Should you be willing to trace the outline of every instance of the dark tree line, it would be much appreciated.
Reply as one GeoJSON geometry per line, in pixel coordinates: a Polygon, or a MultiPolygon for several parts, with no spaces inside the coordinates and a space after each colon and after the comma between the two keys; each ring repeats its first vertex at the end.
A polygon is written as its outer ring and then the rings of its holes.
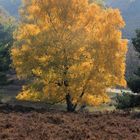
{"type": "MultiPolygon", "coordinates": [[[[135,73],[135,79],[130,79],[132,80],[128,81],[128,85],[131,89],[132,91],[136,93],[140,93],[140,66],[137,71],[135,73]]],[[[136,31],[136,37],[132,39],[132,42],[136,51],[137,51],[139,55],[139,60],[140,58],[140,29],[139,29],[137,30],[136,31]]]]}
{"type": "Polygon", "coordinates": [[[1,9],[0,12],[0,16],[3,18],[0,18],[0,85],[3,85],[8,83],[6,74],[10,69],[11,60],[10,57],[10,50],[13,44],[13,38],[14,24],[13,19],[4,12],[1,9]]]}

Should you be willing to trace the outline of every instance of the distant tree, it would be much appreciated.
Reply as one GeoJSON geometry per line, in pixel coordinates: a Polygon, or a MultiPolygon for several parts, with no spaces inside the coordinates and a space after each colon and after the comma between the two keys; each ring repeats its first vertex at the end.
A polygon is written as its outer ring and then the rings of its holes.
{"type": "Polygon", "coordinates": [[[1,84],[5,84],[7,83],[6,72],[9,70],[11,62],[10,57],[10,50],[12,46],[13,42],[13,34],[12,36],[13,31],[13,27],[12,23],[11,25],[12,21],[11,17],[9,17],[4,13],[6,12],[1,11],[0,14],[1,15],[0,22],[0,86],[1,84]]]}
{"type": "Polygon", "coordinates": [[[133,44],[132,45],[132,41],[131,40],[128,44],[128,48],[126,60],[126,80],[129,81],[131,79],[135,78],[135,73],[139,66],[138,67],[138,62],[140,65],[138,55],[138,51],[137,53],[136,51],[133,44]]]}
{"type": "Polygon", "coordinates": [[[29,81],[27,85],[23,87],[23,91],[16,98],[22,100],[46,101],[51,103],[66,102],[68,111],[75,111],[78,104],[89,104],[96,105],[108,101],[108,97],[106,93],[106,88],[118,85],[124,86],[126,85],[125,76],[125,59],[127,48],[127,41],[122,38],[120,29],[124,26],[124,22],[120,14],[119,10],[105,9],[96,4],[91,4],[86,0],[29,0],[25,0],[22,9],[20,9],[21,15],[21,23],[15,33],[14,33],[16,41],[12,50],[13,66],[15,67],[18,77],[29,81]]]}
{"type": "MultiPolygon", "coordinates": [[[[132,42],[137,52],[140,54],[140,29],[136,30],[136,37],[132,39],[132,42]]],[[[140,77],[140,74],[138,74],[139,75],[140,77]]]]}
{"type": "MultiPolygon", "coordinates": [[[[140,93],[140,69],[139,67],[136,73],[135,72],[136,78],[129,81],[128,80],[128,85],[131,89],[133,92],[140,93]]],[[[140,30],[136,30],[136,37],[132,39],[132,42],[136,51],[139,53],[139,59],[140,57],[140,30]]]]}

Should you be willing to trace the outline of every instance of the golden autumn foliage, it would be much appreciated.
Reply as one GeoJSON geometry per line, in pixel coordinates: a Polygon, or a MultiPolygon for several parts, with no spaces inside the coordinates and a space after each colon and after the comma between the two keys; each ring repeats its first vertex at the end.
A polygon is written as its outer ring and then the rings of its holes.
{"type": "Polygon", "coordinates": [[[21,22],[17,30],[14,35],[16,41],[12,50],[13,64],[19,78],[28,79],[28,83],[17,97],[18,99],[33,100],[38,101],[42,100],[53,103],[54,102],[62,102],[66,100],[67,104],[71,104],[74,109],[79,103],[83,103],[96,105],[109,100],[105,90],[109,87],[113,87],[117,85],[124,86],[126,85],[125,76],[125,57],[127,50],[127,41],[122,38],[121,30],[125,24],[118,9],[107,8],[103,8],[93,3],[89,3],[88,0],[24,0],[24,6],[20,9],[21,17],[21,22]]]}

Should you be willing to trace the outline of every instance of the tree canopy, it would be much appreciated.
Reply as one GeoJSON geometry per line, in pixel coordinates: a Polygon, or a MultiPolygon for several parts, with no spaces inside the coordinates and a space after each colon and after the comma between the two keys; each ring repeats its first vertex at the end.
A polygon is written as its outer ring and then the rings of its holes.
{"type": "Polygon", "coordinates": [[[22,92],[16,98],[21,99],[39,101],[46,101],[52,103],[63,102],[67,102],[67,109],[70,111],[74,111],[78,104],[89,104],[96,105],[100,103],[109,101],[106,92],[107,87],[113,87],[117,85],[126,86],[125,75],[125,57],[127,49],[127,41],[122,38],[121,30],[125,24],[120,14],[119,10],[108,8],[105,9],[94,3],[89,3],[88,0],[24,0],[23,6],[20,10],[21,16],[21,22],[17,30],[14,34],[14,37],[16,41],[12,50],[13,66],[15,67],[18,77],[24,79],[28,79],[28,84],[24,86],[22,92]]]}

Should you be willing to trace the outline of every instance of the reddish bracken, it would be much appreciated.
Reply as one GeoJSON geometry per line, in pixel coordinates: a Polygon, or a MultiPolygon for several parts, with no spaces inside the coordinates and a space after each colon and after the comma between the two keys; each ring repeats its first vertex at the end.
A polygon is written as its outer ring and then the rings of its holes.
{"type": "Polygon", "coordinates": [[[71,113],[56,111],[48,111],[40,113],[35,111],[29,112],[23,112],[25,113],[12,111],[5,113],[1,112],[0,115],[0,140],[140,140],[140,119],[138,115],[139,114],[134,113],[124,112],[108,112],[102,113],[98,112],[94,113],[71,113]]]}

